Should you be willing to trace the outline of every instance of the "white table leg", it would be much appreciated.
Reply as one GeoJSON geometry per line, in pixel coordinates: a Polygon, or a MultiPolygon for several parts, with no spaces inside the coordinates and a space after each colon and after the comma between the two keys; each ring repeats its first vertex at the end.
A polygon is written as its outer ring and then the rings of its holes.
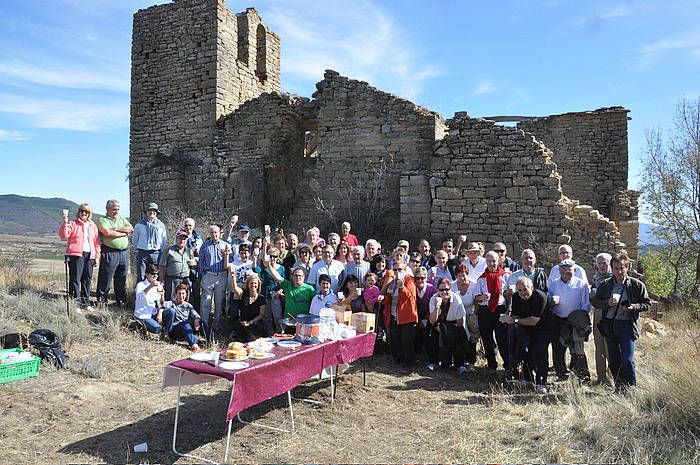
{"type": "Polygon", "coordinates": [[[174,424],[172,446],[172,452],[177,455],[183,457],[187,457],[213,464],[218,463],[205,458],[189,454],[180,453],[176,448],[177,432],[179,417],[180,404],[181,390],[181,379],[184,372],[180,371],[178,382],[178,390],[174,424]]]}

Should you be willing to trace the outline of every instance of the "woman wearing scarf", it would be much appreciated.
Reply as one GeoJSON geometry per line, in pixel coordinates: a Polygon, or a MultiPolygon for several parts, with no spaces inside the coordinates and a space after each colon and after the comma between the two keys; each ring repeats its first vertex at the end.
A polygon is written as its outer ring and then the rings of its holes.
{"type": "Polygon", "coordinates": [[[487,268],[477,281],[477,294],[474,299],[478,306],[477,313],[480,333],[488,366],[491,370],[496,370],[498,366],[495,353],[494,336],[503,362],[504,369],[510,369],[507,340],[507,325],[500,321],[500,315],[507,312],[506,301],[503,292],[507,286],[508,275],[499,265],[499,257],[496,252],[491,251],[486,254],[487,268]]]}
{"type": "Polygon", "coordinates": [[[448,278],[441,278],[438,282],[438,293],[432,296],[430,302],[430,321],[439,335],[439,350],[441,366],[446,369],[454,366],[460,374],[465,374],[467,370],[464,365],[464,352],[466,337],[464,325],[464,318],[466,314],[461,297],[452,291],[452,281],[448,278]]]}
{"type": "Polygon", "coordinates": [[[416,287],[416,295],[418,314],[418,324],[416,332],[416,351],[419,353],[425,351],[429,362],[427,368],[434,371],[439,361],[439,353],[438,334],[433,329],[433,325],[429,322],[430,312],[430,300],[433,295],[437,293],[437,289],[432,284],[427,282],[427,269],[421,266],[414,270],[414,280],[416,287]]]}
{"type": "Polygon", "coordinates": [[[63,222],[59,228],[58,234],[60,238],[67,240],[66,256],[68,261],[70,289],[69,295],[78,301],[78,314],[83,309],[92,310],[90,303],[90,287],[92,278],[93,268],[100,256],[100,241],[97,226],[92,220],[92,213],[89,205],[84,203],[79,206],[75,220],[68,220],[68,210],[63,211],[63,222]]]}

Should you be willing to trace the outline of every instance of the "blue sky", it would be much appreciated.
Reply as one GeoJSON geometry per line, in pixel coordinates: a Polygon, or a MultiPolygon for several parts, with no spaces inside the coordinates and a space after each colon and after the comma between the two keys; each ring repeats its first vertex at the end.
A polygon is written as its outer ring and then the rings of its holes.
{"type": "MultiPolygon", "coordinates": [[[[282,90],[310,97],[327,68],[420,103],[448,118],[456,111],[467,111],[474,116],[501,115],[544,115],[622,105],[630,109],[630,187],[636,187],[645,128],[670,127],[677,100],[700,96],[700,10],[695,2],[665,2],[527,1],[402,1],[271,0],[242,2],[229,0],[228,5],[235,13],[253,5],[282,41],[282,90]]],[[[115,197],[128,207],[129,84],[131,23],[133,12],[161,1],[50,0],[3,0],[0,4],[0,149],[4,170],[0,192],[45,197],[65,197],[78,202],[87,201],[101,212],[107,199],[115,197]]]]}

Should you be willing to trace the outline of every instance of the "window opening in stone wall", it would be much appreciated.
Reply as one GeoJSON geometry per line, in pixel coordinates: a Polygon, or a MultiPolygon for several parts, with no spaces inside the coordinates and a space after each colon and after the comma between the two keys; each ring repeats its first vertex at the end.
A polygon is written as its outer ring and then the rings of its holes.
{"type": "Polygon", "coordinates": [[[238,46],[237,49],[237,59],[247,65],[249,57],[249,38],[248,21],[246,15],[241,15],[237,17],[238,46]]]}
{"type": "Polygon", "coordinates": [[[313,158],[317,158],[318,156],[317,148],[318,138],[318,133],[317,129],[311,129],[304,132],[304,157],[313,158]]]}
{"type": "Polygon", "coordinates": [[[262,24],[258,24],[256,32],[256,44],[257,48],[256,57],[256,76],[261,82],[265,82],[267,78],[267,65],[266,56],[267,58],[266,47],[267,37],[265,28],[262,24]]]}

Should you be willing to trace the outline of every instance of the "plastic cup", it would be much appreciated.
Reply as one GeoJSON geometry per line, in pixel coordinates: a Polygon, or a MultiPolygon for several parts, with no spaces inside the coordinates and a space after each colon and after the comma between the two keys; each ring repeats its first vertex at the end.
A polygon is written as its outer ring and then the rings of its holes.
{"type": "Polygon", "coordinates": [[[612,294],[612,298],[616,303],[620,301],[621,295],[622,294],[614,293],[612,294]]]}
{"type": "Polygon", "coordinates": [[[358,295],[362,295],[362,290],[364,290],[360,287],[358,287],[357,290],[358,295]]]}
{"type": "Polygon", "coordinates": [[[66,216],[68,215],[69,211],[68,209],[63,209],[62,212],[63,215],[66,216]]]}
{"type": "Polygon", "coordinates": [[[558,305],[560,302],[560,296],[558,295],[553,295],[552,298],[552,302],[554,305],[558,305]]]}
{"type": "Polygon", "coordinates": [[[214,366],[218,366],[220,357],[220,353],[217,351],[213,351],[211,354],[211,361],[214,366]]]}
{"type": "Polygon", "coordinates": [[[340,290],[337,294],[339,299],[344,299],[344,297],[345,297],[343,292],[341,291],[340,290]]]}
{"type": "Polygon", "coordinates": [[[139,453],[144,453],[148,452],[148,445],[145,441],[144,443],[138,444],[133,447],[134,452],[139,453]]]}
{"type": "Polygon", "coordinates": [[[509,285],[508,287],[511,292],[515,293],[516,289],[516,285],[512,284],[513,285],[509,285]]]}
{"type": "Polygon", "coordinates": [[[484,292],[484,296],[485,296],[487,301],[490,300],[491,294],[492,293],[487,293],[489,292],[485,293],[484,292]]]}

